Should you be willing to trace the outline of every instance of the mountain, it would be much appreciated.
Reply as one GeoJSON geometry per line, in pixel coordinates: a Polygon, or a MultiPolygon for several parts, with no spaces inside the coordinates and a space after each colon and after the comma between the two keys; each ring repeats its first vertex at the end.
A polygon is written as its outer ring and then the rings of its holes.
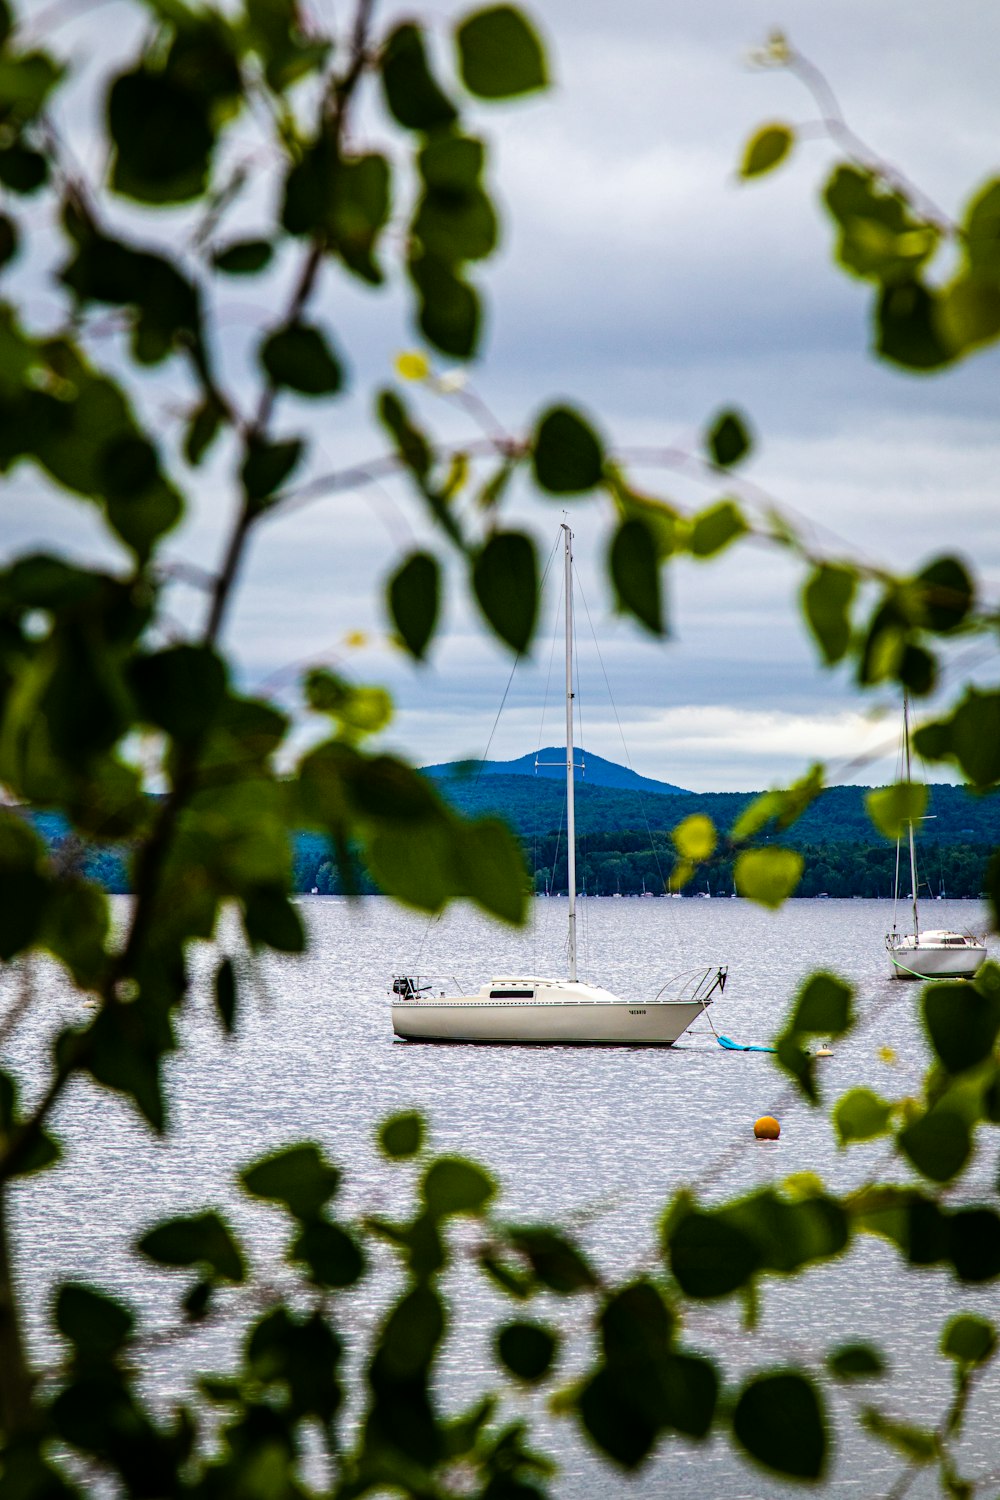
{"type": "MultiPolygon", "coordinates": [[[[565,783],[566,747],[547,747],[510,761],[468,761],[437,764],[421,768],[423,774],[436,781],[474,783],[487,776],[544,778],[565,783]]],[[[580,749],[576,753],[577,766],[575,779],[580,788],[590,785],[659,796],[691,795],[678,786],[641,776],[628,768],[580,749]]]]}
{"type": "MultiPolygon", "coordinates": [[[[648,832],[667,833],[684,818],[695,813],[709,816],[720,831],[726,831],[756,794],[749,792],[692,793],[641,777],[597,757],[587,756],[587,776],[577,776],[576,821],[580,836],[641,835],[648,847],[648,832]],[[590,776],[595,763],[625,778],[624,785],[601,784],[590,776]]],[[[533,754],[512,762],[488,762],[479,776],[476,762],[422,768],[449,802],[465,816],[497,815],[509,822],[522,839],[529,842],[563,827],[565,819],[564,769],[559,765],[535,769],[533,754]]],[[[939,783],[928,786],[928,817],[922,820],[917,834],[923,844],[996,846],[1000,841],[1000,795],[977,796],[960,787],[939,783]]],[[[870,824],[865,804],[866,787],[838,786],[827,788],[779,840],[795,848],[852,843],[872,847],[889,847],[870,824]]],[[[556,761],[561,752],[556,747],[539,752],[539,759],[556,761]]]]}

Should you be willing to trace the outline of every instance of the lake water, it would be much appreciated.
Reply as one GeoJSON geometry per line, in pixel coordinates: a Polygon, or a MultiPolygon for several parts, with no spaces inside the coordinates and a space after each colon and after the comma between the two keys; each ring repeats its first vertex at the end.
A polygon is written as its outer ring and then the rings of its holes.
{"type": "MultiPolygon", "coordinates": [[[[890,1168],[884,1141],[838,1153],[826,1117],[800,1101],[766,1054],[725,1052],[702,1020],[672,1049],[441,1047],[394,1042],[385,985],[393,970],[439,971],[476,984],[494,972],[563,972],[566,900],[536,900],[530,928],[515,934],[462,909],[431,925],[376,898],[303,900],[312,946],[303,960],[269,959],[244,987],[237,1038],[223,1039],[210,1008],[208,980],[216,954],[201,950],[182,1066],[169,1065],[172,1133],[159,1142],[123,1103],[83,1083],[75,1083],[56,1118],[71,1163],[20,1186],[16,1208],[17,1261],[31,1289],[30,1335],[42,1352],[49,1346],[48,1297],[53,1282],[70,1276],[95,1281],[132,1298],[156,1326],[165,1323],[176,1283],[137,1269],[126,1248],[139,1229],[165,1214],[216,1204],[245,1232],[261,1267],[280,1282],[277,1219],[244,1202],[232,1188],[235,1167],[297,1137],[317,1139],[345,1169],[344,1209],[385,1212],[399,1206],[408,1169],[382,1164],[373,1147],[373,1125],[390,1112],[415,1105],[429,1115],[436,1150],[468,1154],[489,1164],[503,1183],[503,1212],[513,1220],[559,1220],[580,1233],[607,1274],[620,1278],[651,1264],[659,1213],[681,1183],[713,1202],[808,1169],[842,1191],[890,1168]],[[754,1142],[752,1124],[764,1112],[781,1121],[780,1142],[754,1142]]],[[[668,976],[699,964],[729,964],[729,984],[711,1012],[717,1029],[743,1043],[766,1043],[776,1033],[797,983],[816,967],[834,969],[857,985],[858,1027],[821,1066],[828,1098],[862,1083],[894,1098],[919,1089],[927,1058],[917,1018],[918,987],[889,979],[883,943],[892,904],[869,901],[794,901],[774,915],[741,900],[590,900],[580,903],[580,973],[636,1001],[650,997],[668,976]]],[[[935,1424],[946,1409],[952,1371],[936,1352],[941,1324],[959,1309],[1000,1315],[998,1291],[966,1289],[937,1272],[899,1274],[896,1254],[880,1241],[862,1240],[846,1260],[767,1288],[758,1331],[748,1336],[729,1304],[694,1310],[685,1333],[689,1348],[723,1351],[729,1375],[780,1361],[820,1368],[823,1348],[839,1340],[874,1339],[886,1350],[896,1375],[889,1387],[828,1392],[837,1427],[837,1451],[825,1494],[868,1497],[890,1493],[904,1462],[856,1431],[855,1411],[874,1398],[905,1421],[935,1424]]],[[[524,1396],[513,1404],[543,1422],[547,1447],[559,1459],[558,1500],[591,1500],[610,1495],[738,1500],[802,1492],[744,1463],[726,1442],[668,1444],[648,1469],[629,1481],[602,1463],[563,1425],[545,1419],[543,1398],[524,1396]]],[[[502,1306],[485,1291],[474,1295],[448,1349],[441,1397],[464,1405],[495,1377],[487,1335],[502,1306]]],[[[75,1003],[51,968],[35,974],[36,999],[6,1049],[29,1094],[40,1083],[29,1059],[75,1003]]],[[[185,1372],[226,1364],[233,1326],[225,1320],[154,1356],[149,1384],[159,1399],[179,1393],[185,1372]]],[[[991,1367],[976,1390],[961,1454],[964,1473],[1000,1484],[1000,1439],[990,1415],[1000,1399],[1000,1371],[991,1367]]],[[[927,910],[928,923],[985,931],[987,915],[973,902],[938,902],[927,910]]],[[[387,1288],[368,1285],[348,1301],[347,1320],[360,1331],[371,1325],[387,1288]]],[[[995,1192],[996,1160],[982,1149],[962,1193],[995,1192]]],[[[938,1493],[922,1475],[906,1493],[916,1498],[938,1493]]],[[[1,981],[9,1004],[18,977],[9,970],[1,981]]]]}

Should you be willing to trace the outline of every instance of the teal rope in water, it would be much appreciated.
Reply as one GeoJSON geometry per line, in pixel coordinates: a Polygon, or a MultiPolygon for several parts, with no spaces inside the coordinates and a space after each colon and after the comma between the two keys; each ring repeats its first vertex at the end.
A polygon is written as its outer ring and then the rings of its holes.
{"type": "Polygon", "coordinates": [[[777,1050],[772,1047],[748,1044],[741,1044],[726,1036],[717,1034],[717,1040],[724,1049],[745,1052],[756,1052],[773,1053],[777,1050]]]}

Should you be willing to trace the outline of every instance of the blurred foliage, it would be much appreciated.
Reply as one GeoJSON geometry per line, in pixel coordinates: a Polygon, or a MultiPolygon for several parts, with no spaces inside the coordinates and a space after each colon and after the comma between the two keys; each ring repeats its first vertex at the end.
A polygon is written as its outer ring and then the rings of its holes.
{"type": "MultiPolygon", "coordinates": [[[[432,913],[461,898],[510,923],[524,918],[528,878],[515,836],[494,816],[465,816],[412,768],[377,745],[393,709],[386,692],[319,665],[303,673],[301,706],[324,730],[304,755],[291,742],[293,716],[239,689],[224,634],[250,539],[319,482],[301,403],[336,402],[351,385],[351,352],[318,314],[321,288],[348,277],[362,290],[401,279],[420,350],[401,356],[395,374],[425,395],[462,394],[462,376],[436,374],[434,355],[466,361],[480,350],[486,312],[475,272],[502,237],[475,110],[545,89],[551,69],[532,20],[503,3],[459,16],[448,39],[407,18],[376,27],[371,0],[356,0],[346,31],[326,36],[293,0],[138,3],[135,53],[89,83],[107,178],[90,184],[62,145],[60,101],[72,75],[45,40],[26,42],[8,0],[0,0],[0,273],[0,471],[90,507],[115,561],[90,567],[52,550],[8,557],[0,576],[0,962],[48,955],[87,1004],[45,1044],[28,1104],[15,1076],[0,1073],[0,1489],[15,1500],[93,1493],[273,1497],[382,1494],[527,1500],[550,1494],[554,1466],[538,1448],[518,1393],[537,1389],[612,1466],[634,1471],[667,1442],[722,1440],[785,1481],[821,1482],[835,1447],[827,1384],[883,1381],[888,1362],[872,1345],[840,1343],[815,1370],[783,1359],[734,1376],[689,1333],[697,1305],[736,1302],[750,1328],[765,1285],[850,1254],[860,1235],[881,1236],[900,1262],[976,1288],[1000,1279],[1000,1204],[962,1174],[1000,1119],[1000,968],[988,963],[973,983],[931,987],[919,1003],[931,1063],[919,1095],[889,1100],[856,1088],[831,1106],[838,1145],[884,1139],[887,1175],[841,1197],[809,1175],[720,1204],[681,1189],[666,1208],[647,1263],[611,1281],[582,1237],[552,1223],[507,1223],[496,1178],[479,1162],[432,1154],[426,1121],[406,1109],[377,1131],[386,1173],[404,1174],[409,1206],[390,1217],[340,1208],[341,1171],[315,1142],[292,1143],[239,1173],[240,1191],[284,1226],[284,1279],[278,1284],[216,1208],[141,1227],[134,1254],[178,1290],[174,1338],[210,1318],[239,1323],[239,1353],[225,1377],[203,1373],[168,1410],[152,1399],[145,1373],[153,1339],[138,1311],[91,1285],[60,1285],[50,1312],[59,1352],[41,1369],[26,1346],[24,1292],[11,1270],[12,1183],[60,1159],[49,1116],[79,1074],[124,1097],[157,1133],[170,1128],[163,1065],[177,1052],[192,949],[236,918],[242,952],[219,953],[211,994],[226,1036],[246,1025],[246,976],[257,953],[301,954],[308,936],[294,901],[296,834],[320,840],[340,889],[354,891],[365,869],[391,897],[432,913]],[[169,608],[170,540],[190,506],[191,471],[210,461],[232,511],[217,570],[188,573],[205,595],[201,628],[180,629],[169,608]],[[446,1411],[438,1377],[466,1302],[458,1266],[490,1287],[503,1308],[489,1334],[495,1378],[446,1411]],[[231,277],[263,294],[249,375],[222,357],[219,292],[231,277]],[[377,1277],[378,1321],[359,1333],[346,1292],[377,1277]],[[30,261],[50,300],[44,327],[15,277],[30,261]],[[125,930],[113,930],[105,890],[129,885],[125,930]],[[153,411],[152,377],[171,383],[169,413],[153,411]]],[[[784,549],[802,569],[802,611],[824,667],[848,666],[860,687],[928,695],[956,639],[995,640],[997,617],[962,560],[946,552],[910,576],[816,551],[790,520],[740,487],[754,439],[746,416],[727,407],[708,417],[696,455],[712,493],[695,514],[636,488],[596,418],[560,398],[523,426],[459,448],[435,440],[416,401],[391,384],[374,397],[390,452],[373,468],[406,481],[432,540],[392,561],[385,608],[398,645],[417,663],[432,653],[448,582],[464,582],[489,631],[515,653],[531,648],[538,616],[539,562],[534,538],[502,517],[514,479],[565,505],[606,504],[609,600],[650,634],[667,634],[668,568],[753,542],[784,549]]],[[[847,148],[824,189],[840,266],[872,287],[876,352],[911,371],[935,370],[1000,339],[1000,183],[985,183],[954,223],[937,214],[895,174],[847,148]]],[[[827,780],[820,769],[741,808],[727,834],[694,807],[673,832],[678,884],[724,857],[742,894],[772,908],[795,891],[805,863],[794,842],[827,780]]],[[[974,1382],[997,1350],[992,1323],[960,1311],[941,1332],[954,1397],[933,1429],[902,1419],[874,1398],[859,1411],[864,1430],[914,1465],[934,1465],[948,1494],[970,1494],[955,1455],[974,1382]]],[[[918,728],[918,749],[987,794],[1000,782],[1000,691],[982,680],[918,728]]],[[[852,989],[833,974],[806,981],[776,1042],[777,1064],[814,1107],[824,1103],[810,1044],[853,1028],[852,989]]],[[[745,149],[741,176],[756,180],[790,157],[799,132],[772,122],[745,149]]],[[[874,827],[892,837],[921,813],[921,794],[893,786],[869,801],[874,827]]],[[[763,60],[805,68],[783,38],[773,37],[763,60]]],[[[12,1028],[34,997],[26,981],[2,1024],[12,1028]]],[[[986,877],[997,909],[1000,863],[986,877]]]]}

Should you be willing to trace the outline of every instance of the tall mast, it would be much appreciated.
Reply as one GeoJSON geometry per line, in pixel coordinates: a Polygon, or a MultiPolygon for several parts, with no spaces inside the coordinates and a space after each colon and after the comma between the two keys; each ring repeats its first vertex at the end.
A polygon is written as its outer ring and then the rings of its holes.
{"type": "MultiPolygon", "coordinates": [[[[913,909],[914,933],[915,940],[919,940],[917,884],[913,821],[911,818],[908,823],[909,849],[911,880],[911,890],[913,909]]],[[[904,747],[906,780],[908,787],[912,782],[909,720],[908,705],[908,695],[904,693],[904,747]]]]}
{"type": "Polygon", "coordinates": [[[577,980],[575,799],[573,727],[574,694],[573,689],[573,593],[572,570],[572,533],[568,525],[563,522],[565,566],[565,660],[566,682],[566,769],[568,887],[568,944],[569,980],[577,980]]]}

